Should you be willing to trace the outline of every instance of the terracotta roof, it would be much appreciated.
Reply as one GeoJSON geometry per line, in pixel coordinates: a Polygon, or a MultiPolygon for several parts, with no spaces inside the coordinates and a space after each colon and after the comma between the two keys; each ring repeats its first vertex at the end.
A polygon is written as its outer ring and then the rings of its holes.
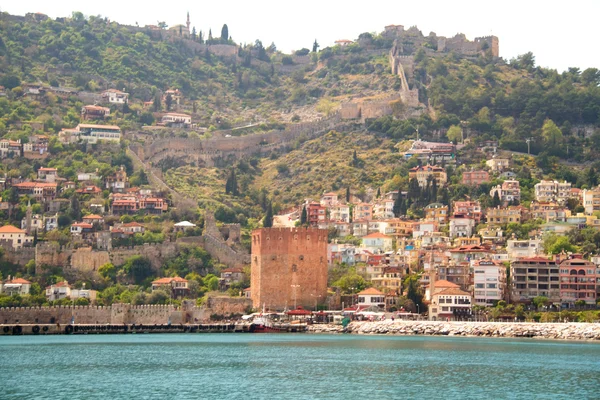
{"type": "Polygon", "coordinates": [[[434,294],[435,296],[442,295],[455,295],[470,296],[470,293],[469,293],[457,288],[448,288],[434,294]]]}
{"type": "Polygon", "coordinates": [[[103,111],[110,110],[109,108],[100,106],[92,105],[87,105],[82,108],[85,108],[87,110],[101,110],[103,111]]]}
{"type": "Polygon", "coordinates": [[[83,217],[83,219],[102,219],[104,218],[98,215],[92,214],[93,215],[88,215],[83,217]]]}
{"type": "Polygon", "coordinates": [[[47,288],[58,287],[70,287],[70,286],[67,281],[60,281],[62,282],[58,282],[52,285],[47,287],[47,288]]]}
{"type": "Polygon", "coordinates": [[[14,226],[10,225],[7,225],[0,227],[0,233],[15,233],[19,234],[21,233],[25,234],[27,232],[24,230],[22,230],[14,226]]]}
{"type": "Polygon", "coordinates": [[[45,187],[54,188],[58,187],[56,183],[48,182],[22,182],[20,183],[15,184],[12,186],[19,188],[27,189],[31,188],[32,189],[36,187],[40,187],[44,188],[45,187]]]}
{"type": "Polygon", "coordinates": [[[48,172],[53,171],[57,171],[57,169],[55,168],[50,168],[42,167],[41,169],[40,167],[38,171],[46,171],[48,172]]]}
{"type": "Polygon", "coordinates": [[[90,229],[94,227],[93,226],[92,224],[84,223],[73,223],[71,226],[79,227],[84,228],[90,229]]]}
{"type": "Polygon", "coordinates": [[[358,295],[385,295],[382,292],[374,288],[368,288],[358,293],[358,295]]]}
{"type": "Polygon", "coordinates": [[[456,284],[446,280],[438,280],[434,282],[434,287],[437,288],[459,288],[459,285],[456,284]]]}
{"type": "Polygon", "coordinates": [[[160,285],[163,284],[169,284],[172,282],[187,282],[189,281],[180,277],[164,277],[166,278],[161,278],[156,280],[151,283],[160,285]]]}
{"type": "Polygon", "coordinates": [[[10,281],[8,281],[5,283],[12,284],[31,284],[31,282],[22,278],[17,278],[10,281]]]}
{"type": "Polygon", "coordinates": [[[129,222],[131,223],[126,223],[121,225],[121,227],[142,227],[144,226],[136,222],[129,222]]]}

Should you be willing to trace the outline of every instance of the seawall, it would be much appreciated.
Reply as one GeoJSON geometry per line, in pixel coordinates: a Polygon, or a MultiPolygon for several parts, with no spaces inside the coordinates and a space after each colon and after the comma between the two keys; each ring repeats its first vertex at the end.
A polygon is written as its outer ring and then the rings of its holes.
{"type": "Polygon", "coordinates": [[[338,333],[394,335],[463,336],[518,338],[522,337],[542,339],[581,340],[600,340],[600,323],[532,323],[526,322],[522,323],[490,322],[451,322],[429,321],[395,321],[388,320],[372,322],[351,322],[345,331],[341,325],[310,325],[308,331],[312,333],[338,333]]]}

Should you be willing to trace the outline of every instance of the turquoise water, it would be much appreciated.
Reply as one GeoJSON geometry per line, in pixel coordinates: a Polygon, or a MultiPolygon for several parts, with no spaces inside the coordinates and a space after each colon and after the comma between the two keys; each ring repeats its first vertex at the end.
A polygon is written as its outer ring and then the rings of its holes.
{"type": "Polygon", "coordinates": [[[411,337],[287,334],[145,334],[138,335],[28,336],[0,337],[0,399],[164,399],[179,398],[202,399],[377,399],[420,398],[451,399],[581,399],[600,398],[600,343],[473,338],[431,337],[411,337]]]}

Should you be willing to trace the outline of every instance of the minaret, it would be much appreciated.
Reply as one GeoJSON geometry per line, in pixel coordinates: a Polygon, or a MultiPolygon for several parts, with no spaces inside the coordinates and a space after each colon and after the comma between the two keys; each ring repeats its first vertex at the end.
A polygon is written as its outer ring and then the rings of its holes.
{"type": "Polygon", "coordinates": [[[32,210],[30,201],[29,199],[26,213],[26,224],[25,229],[28,235],[31,235],[32,225],[32,210]]]}
{"type": "Polygon", "coordinates": [[[190,19],[189,10],[187,13],[187,20],[186,24],[187,28],[187,32],[189,35],[190,31],[190,19]]]}

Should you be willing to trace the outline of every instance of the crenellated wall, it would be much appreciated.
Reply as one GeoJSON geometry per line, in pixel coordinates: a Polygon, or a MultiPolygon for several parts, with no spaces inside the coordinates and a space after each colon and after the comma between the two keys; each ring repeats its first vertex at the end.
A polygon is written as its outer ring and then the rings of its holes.
{"type": "Polygon", "coordinates": [[[204,307],[196,307],[194,302],[185,302],[181,307],[172,305],[144,305],[114,304],[108,307],[96,306],[66,306],[44,307],[14,307],[0,308],[0,324],[59,324],[63,325],[72,323],[79,324],[142,324],[146,325],[161,324],[175,324],[196,323],[209,320],[211,315],[229,316],[233,314],[244,314],[251,305],[251,299],[222,297],[210,297],[204,307]]]}

